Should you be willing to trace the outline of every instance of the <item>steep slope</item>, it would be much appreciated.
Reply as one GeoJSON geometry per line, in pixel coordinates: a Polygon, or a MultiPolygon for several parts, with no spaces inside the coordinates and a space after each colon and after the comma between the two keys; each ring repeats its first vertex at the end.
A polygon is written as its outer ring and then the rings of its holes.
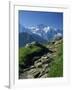
{"type": "Polygon", "coordinates": [[[20,50],[19,55],[19,65],[20,63],[19,68],[20,71],[19,72],[19,77],[20,79],[29,78],[40,78],[55,77],[62,77],[63,75],[63,43],[62,39],[60,39],[45,45],[45,46],[36,42],[37,43],[31,43],[30,45],[26,45],[26,47],[20,49],[19,52],[20,50]]]}
{"type": "Polygon", "coordinates": [[[46,48],[46,47],[41,44],[37,42],[33,42],[31,43],[26,45],[26,46],[19,49],[19,68],[21,73],[22,69],[27,68],[34,64],[35,60],[39,58],[44,54],[48,52],[50,52],[50,50],[46,48]]]}
{"type": "Polygon", "coordinates": [[[50,70],[48,74],[48,77],[63,77],[63,41],[61,40],[57,41],[56,42],[51,48],[54,52],[53,59],[52,63],[50,63],[50,70]]]}

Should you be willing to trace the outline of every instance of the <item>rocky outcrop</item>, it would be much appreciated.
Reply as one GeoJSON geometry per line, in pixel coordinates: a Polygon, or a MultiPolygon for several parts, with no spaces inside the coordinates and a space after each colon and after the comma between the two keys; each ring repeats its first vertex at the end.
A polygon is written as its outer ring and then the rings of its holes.
{"type": "MultiPolygon", "coordinates": [[[[48,73],[50,70],[50,64],[52,63],[53,59],[56,55],[57,48],[58,46],[62,41],[63,40],[59,40],[59,41],[52,43],[54,44],[49,47],[51,48],[48,47],[50,51],[49,53],[49,51],[41,56],[34,56],[32,59],[32,60],[34,63],[28,67],[22,70],[24,71],[21,73],[19,78],[22,79],[36,78],[47,78],[48,77],[48,73]]],[[[34,44],[33,42],[32,44],[34,44]]]]}
{"type": "Polygon", "coordinates": [[[20,79],[27,78],[27,79],[30,78],[47,78],[48,76],[49,67],[49,63],[50,63],[52,59],[50,58],[52,54],[48,53],[40,57],[36,57],[32,58],[34,59],[34,65],[32,65],[28,68],[24,69],[23,73],[20,75],[20,79]]]}

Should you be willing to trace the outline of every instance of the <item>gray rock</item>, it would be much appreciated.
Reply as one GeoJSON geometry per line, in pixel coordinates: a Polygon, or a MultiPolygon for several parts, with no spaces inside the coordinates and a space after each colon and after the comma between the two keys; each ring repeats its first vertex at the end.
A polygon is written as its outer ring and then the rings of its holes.
{"type": "Polygon", "coordinates": [[[43,74],[45,75],[41,76],[41,78],[47,78],[48,74],[43,74]]]}
{"type": "Polygon", "coordinates": [[[48,59],[42,59],[41,62],[42,60],[42,64],[48,63],[48,59]]]}
{"type": "Polygon", "coordinates": [[[33,66],[37,67],[35,68],[42,67],[42,62],[38,62],[40,63],[35,63],[35,65],[33,66]]]}
{"type": "Polygon", "coordinates": [[[30,69],[28,72],[28,74],[32,74],[38,71],[37,70],[35,67],[34,69],[30,69]]]}
{"type": "Polygon", "coordinates": [[[40,74],[39,70],[38,72],[34,73],[34,78],[38,78],[38,77],[40,74]]]}
{"type": "Polygon", "coordinates": [[[42,61],[40,59],[36,61],[35,60],[34,64],[40,63],[42,61]]]}
{"type": "Polygon", "coordinates": [[[53,55],[49,53],[48,52],[47,57],[51,57],[53,55]]]}
{"type": "Polygon", "coordinates": [[[46,72],[48,68],[48,64],[45,64],[41,66],[43,67],[42,71],[45,72],[46,72]]]}
{"type": "Polygon", "coordinates": [[[27,78],[34,78],[34,76],[32,75],[27,75],[27,78]]]}
{"type": "Polygon", "coordinates": [[[47,59],[49,57],[45,56],[42,56],[41,59],[47,59]]]}
{"type": "Polygon", "coordinates": [[[32,69],[36,67],[34,66],[29,67],[32,69]]]}
{"type": "Polygon", "coordinates": [[[45,64],[44,67],[47,68],[48,66],[48,64],[45,64]]]}
{"type": "Polygon", "coordinates": [[[50,71],[47,69],[45,69],[45,73],[48,73],[50,71]]]}

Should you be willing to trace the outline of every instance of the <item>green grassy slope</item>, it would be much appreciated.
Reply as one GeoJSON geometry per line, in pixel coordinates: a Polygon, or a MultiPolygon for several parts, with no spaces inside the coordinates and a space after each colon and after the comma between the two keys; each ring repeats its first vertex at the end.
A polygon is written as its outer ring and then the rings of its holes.
{"type": "Polygon", "coordinates": [[[44,45],[36,43],[34,44],[29,45],[25,47],[20,48],[19,51],[19,74],[22,73],[23,73],[23,69],[27,68],[34,64],[35,61],[34,60],[35,57],[40,57],[36,60],[40,60],[38,59],[40,58],[44,55],[48,54],[48,56],[50,51],[51,53],[49,54],[52,54],[48,57],[52,60],[50,61],[52,62],[48,63],[49,68],[48,66],[49,70],[48,73],[48,77],[62,77],[63,75],[63,40],[62,39],[60,40],[54,42],[56,43],[52,43],[44,45]]]}
{"type": "Polygon", "coordinates": [[[19,49],[19,70],[21,73],[22,69],[25,69],[23,68],[27,67],[34,63],[33,58],[37,56],[39,56],[39,57],[43,55],[43,53],[47,52],[48,49],[44,46],[40,44],[33,44],[26,47],[23,47],[19,49]]]}
{"type": "Polygon", "coordinates": [[[58,44],[53,46],[52,48],[56,49],[56,52],[54,54],[56,55],[53,57],[53,61],[50,65],[50,70],[48,74],[49,77],[62,77],[63,75],[63,41],[61,40],[58,44]]]}

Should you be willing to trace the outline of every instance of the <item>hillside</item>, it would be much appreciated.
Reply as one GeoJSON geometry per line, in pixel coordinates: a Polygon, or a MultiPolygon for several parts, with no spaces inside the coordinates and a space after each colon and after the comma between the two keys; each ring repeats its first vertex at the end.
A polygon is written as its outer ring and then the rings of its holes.
{"type": "Polygon", "coordinates": [[[62,46],[63,48],[63,43],[62,39],[58,40],[57,40],[53,42],[49,43],[45,45],[41,44],[37,42],[33,42],[28,44],[26,44],[26,46],[19,49],[19,77],[20,79],[29,78],[40,78],[55,77],[62,77],[63,75],[63,50],[62,46]]]}

